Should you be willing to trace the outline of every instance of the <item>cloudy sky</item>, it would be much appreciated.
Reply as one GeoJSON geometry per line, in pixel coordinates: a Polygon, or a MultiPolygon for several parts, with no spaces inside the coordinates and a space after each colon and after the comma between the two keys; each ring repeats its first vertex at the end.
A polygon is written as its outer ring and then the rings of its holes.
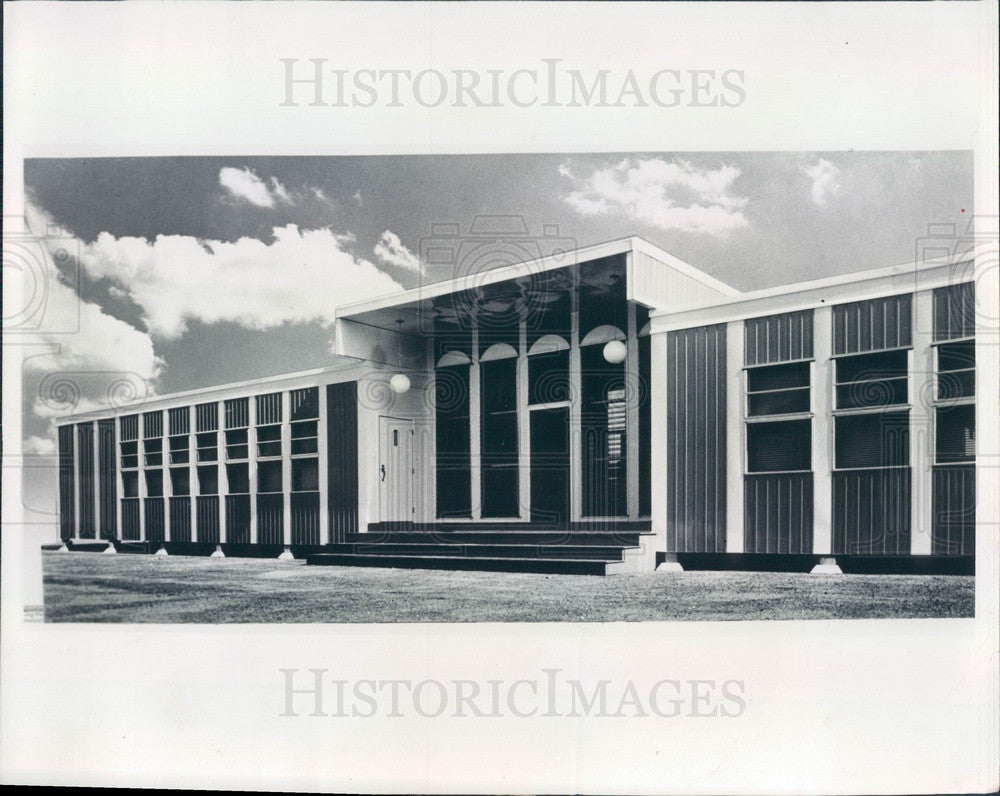
{"type": "Polygon", "coordinates": [[[75,329],[74,334],[38,333],[39,354],[25,364],[25,451],[44,455],[52,452],[51,419],[73,403],[79,412],[133,389],[164,393],[329,364],[332,319],[336,305],[451,276],[450,268],[426,263],[423,253],[434,239],[432,224],[457,224],[464,232],[478,215],[519,216],[532,236],[554,235],[582,246],[636,234],[739,289],[753,289],[914,260],[916,241],[931,224],[964,224],[972,212],[972,157],[967,152],[909,153],[869,153],[509,155],[318,158],[151,158],[30,160],[25,167],[31,230],[45,236],[46,266],[52,276],[44,327],[50,330],[75,329]],[[59,373],[70,374],[74,389],[59,392],[59,373]]]}

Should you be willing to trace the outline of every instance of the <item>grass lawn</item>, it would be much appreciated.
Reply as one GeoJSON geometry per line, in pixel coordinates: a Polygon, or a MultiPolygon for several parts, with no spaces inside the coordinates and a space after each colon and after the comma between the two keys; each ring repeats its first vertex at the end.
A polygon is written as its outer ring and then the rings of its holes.
{"type": "Polygon", "coordinates": [[[796,573],[698,572],[622,575],[607,577],[306,566],[302,561],[138,555],[47,552],[43,552],[45,619],[51,622],[223,623],[229,622],[462,622],[734,620],[908,617],[971,617],[974,613],[974,576],[851,575],[822,577],[796,573]]]}

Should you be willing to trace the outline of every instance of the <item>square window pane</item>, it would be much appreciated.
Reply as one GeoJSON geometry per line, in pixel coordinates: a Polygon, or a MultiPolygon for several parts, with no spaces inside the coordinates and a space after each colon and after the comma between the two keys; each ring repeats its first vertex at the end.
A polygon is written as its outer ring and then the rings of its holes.
{"type": "Polygon", "coordinates": [[[975,368],[975,345],[973,340],[938,345],[938,368],[939,372],[967,369],[975,368]]]}
{"type": "Polygon", "coordinates": [[[786,421],[747,424],[747,472],[766,472],[803,470],[807,471],[811,469],[811,420],[786,421]]]}
{"type": "Polygon", "coordinates": [[[249,493],[249,467],[245,462],[240,464],[230,464],[226,466],[227,470],[228,488],[229,494],[244,494],[249,493]]]}
{"type": "Polygon", "coordinates": [[[282,461],[270,461],[259,463],[257,472],[258,480],[257,488],[259,493],[274,493],[282,491],[282,461]]]}
{"type": "Polygon", "coordinates": [[[175,468],[170,470],[171,488],[172,495],[177,496],[186,496],[190,495],[190,487],[189,472],[187,468],[175,468]]]}
{"type": "Polygon", "coordinates": [[[875,467],[903,466],[909,464],[909,411],[888,412],[836,417],[835,422],[835,468],[840,469],[875,467]]]}
{"type": "Polygon", "coordinates": [[[199,485],[199,495],[218,495],[218,467],[215,465],[208,466],[201,466],[197,468],[197,472],[199,485]]]}
{"type": "Polygon", "coordinates": [[[314,491],[318,491],[319,486],[318,479],[318,460],[314,458],[292,460],[292,490],[295,492],[314,491]]]}
{"type": "Polygon", "coordinates": [[[970,404],[950,407],[941,407],[936,410],[936,460],[941,463],[960,462],[970,462],[975,460],[975,406],[970,404]]]}
{"type": "Polygon", "coordinates": [[[810,383],[810,376],[809,363],[801,362],[754,368],[748,370],[748,391],[752,392],[797,387],[808,387],[810,383]]]}
{"type": "Polygon", "coordinates": [[[748,395],[748,415],[753,416],[759,416],[779,414],[786,414],[810,411],[810,389],[805,389],[753,394],[748,395]]]}

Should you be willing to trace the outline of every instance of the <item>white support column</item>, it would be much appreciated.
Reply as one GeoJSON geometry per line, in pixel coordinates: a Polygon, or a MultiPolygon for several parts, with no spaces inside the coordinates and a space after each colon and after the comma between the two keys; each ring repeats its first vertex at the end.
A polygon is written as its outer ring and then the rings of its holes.
{"type": "Polygon", "coordinates": [[[333,543],[330,533],[329,512],[329,488],[328,465],[327,430],[328,407],[326,385],[321,383],[318,387],[318,408],[319,416],[317,424],[317,442],[319,506],[320,543],[325,544],[333,543]]]}
{"type": "Polygon", "coordinates": [[[516,368],[516,403],[518,430],[518,450],[519,520],[526,521],[530,519],[531,494],[530,477],[530,418],[528,406],[528,376],[527,335],[525,321],[521,320],[519,324],[519,333],[518,356],[516,368]]]}
{"type": "Polygon", "coordinates": [[[911,407],[909,423],[909,439],[911,474],[911,555],[928,555],[932,554],[933,464],[935,455],[933,390],[936,379],[933,343],[933,291],[916,291],[913,300],[913,336],[909,362],[909,390],[911,407]]]}
{"type": "Polygon", "coordinates": [[[475,520],[481,519],[481,429],[480,396],[480,377],[478,328],[474,326],[471,333],[471,353],[469,403],[470,441],[470,486],[471,518],[475,520]]]}
{"type": "Polygon", "coordinates": [[[745,483],[744,469],[745,455],[745,416],[744,352],[745,323],[741,320],[727,323],[726,332],[726,349],[727,399],[726,454],[727,460],[726,483],[726,552],[732,554],[745,553],[744,517],[745,483]]]}
{"type": "Polygon", "coordinates": [[[119,416],[112,421],[112,460],[114,469],[116,486],[114,506],[114,535],[117,540],[122,540],[122,514],[121,507],[124,496],[124,483],[121,456],[121,417],[119,416]]]}
{"type": "Polygon", "coordinates": [[[226,498],[229,493],[228,471],[226,465],[225,430],[225,410],[224,401],[219,401],[217,405],[216,442],[217,457],[216,462],[218,477],[219,531],[219,545],[228,543],[228,536],[226,502],[226,498]]]}
{"type": "Polygon", "coordinates": [[[187,440],[188,456],[188,481],[190,538],[191,542],[197,542],[197,491],[198,487],[197,472],[197,452],[196,437],[194,433],[196,419],[194,415],[195,411],[193,407],[188,407],[188,436],[187,440]]]}
{"type": "Polygon", "coordinates": [[[571,319],[569,365],[570,385],[570,467],[571,521],[581,521],[582,507],[582,475],[581,468],[582,422],[581,418],[582,386],[579,317],[579,288],[578,283],[571,292],[571,319]]]}
{"type": "Polygon", "coordinates": [[[163,471],[162,480],[162,498],[164,510],[164,542],[172,542],[172,527],[170,507],[171,499],[174,495],[170,463],[169,436],[169,413],[164,411],[163,424],[163,434],[161,438],[163,471]]]}
{"type": "Polygon", "coordinates": [[[73,481],[74,487],[73,491],[74,509],[73,539],[78,541],[81,537],[80,535],[81,515],[80,511],[81,483],[81,463],[79,437],[79,425],[74,423],[71,427],[72,431],[73,453],[73,481]]]}
{"type": "Polygon", "coordinates": [[[282,475],[283,543],[286,549],[291,545],[291,493],[292,489],[291,478],[291,427],[290,420],[291,414],[290,393],[287,389],[281,391],[281,451],[282,475]]]}
{"type": "Polygon", "coordinates": [[[833,509],[832,502],[833,486],[832,473],[834,462],[834,388],[835,362],[832,358],[833,349],[832,330],[832,309],[828,305],[814,310],[813,335],[814,360],[811,373],[813,419],[811,424],[812,438],[811,468],[813,473],[813,554],[832,554],[833,522],[833,509]]]}
{"type": "Polygon", "coordinates": [[[248,451],[248,462],[249,482],[248,487],[250,502],[250,545],[256,545],[258,540],[257,487],[257,429],[256,396],[252,395],[248,397],[248,427],[247,431],[248,451]]]}
{"type": "Polygon", "coordinates": [[[145,504],[148,494],[146,481],[144,419],[141,413],[138,416],[137,450],[137,461],[138,499],[139,540],[143,542],[147,540],[145,517],[145,504]]]}
{"type": "MultiPolygon", "coordinates": [[[[641,387],[639,380],[639,362],[636,311],[635,302],[627,302],[627,350],[625,367],[626,377],[626,473],[627,495],[626,509],[628,518],[634,519],[639,516],[639,403],[641,387]]],[[[627,255],[631,263],[632,252],[627,255]]]]}
{"type": "Polygon", "coordinates": [[[650,442],[651,458],[651,528],[655,536],[655,550],[661,552],[666,551],[666,537],[668,506],[667,486],[668,482],[667,425],[669,407],[667,403],[667,333],[651,333],[650,340],[650,366],[651,438],[650,442]]]}
{"type": "Polygon", "coordinates": [[[94,522],[94,535],[95,541],[101,541],[101,511],[100,490],[99,488],[102,476],[100,468],[98,421],[93,421],[91,425],[92,443],[92,452],[91,452],[93,480],[92,488],[93,492],[94,522]]]}

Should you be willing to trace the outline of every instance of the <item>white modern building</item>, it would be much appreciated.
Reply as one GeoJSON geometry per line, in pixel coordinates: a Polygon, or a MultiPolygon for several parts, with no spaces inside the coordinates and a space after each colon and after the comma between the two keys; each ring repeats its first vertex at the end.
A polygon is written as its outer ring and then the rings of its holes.
{"type": "Polygon", "coordinates": [[[916,561],[972,567],[975,523],[975,299],[971,256],[886,268],[743,294],[639,238],[628,238],[455,278],[337,310],[335,355],[327,368],[159,397],[129,408],[64,417],[58,427],[61,538],[72,548],[264,555],[308,556],[311,563],[593,573],[652,570],[663,561],[684,566],[808,568],[830,557],[843,567],[910,568],[916,561]]]}

